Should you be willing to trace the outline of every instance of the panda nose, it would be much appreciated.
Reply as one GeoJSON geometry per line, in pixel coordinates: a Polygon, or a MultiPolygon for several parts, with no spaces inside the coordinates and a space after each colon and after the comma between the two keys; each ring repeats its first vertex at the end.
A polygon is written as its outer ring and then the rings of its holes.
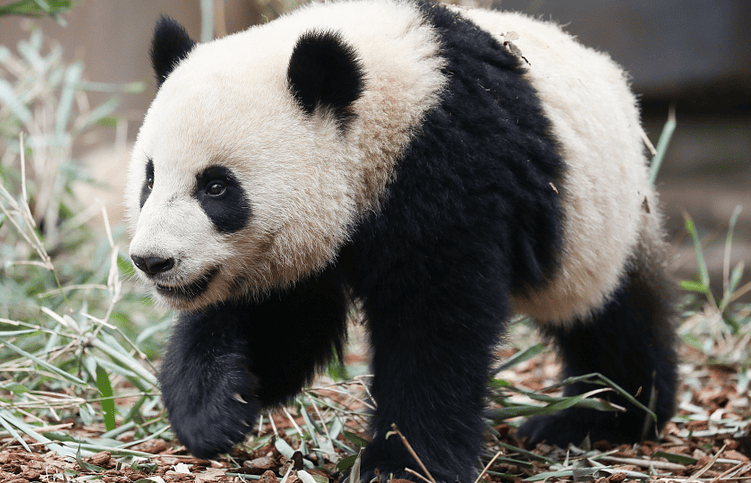
{"type": "Polygon", "coordinates": [[[154,275],[168,271],[174,266],[174,258],[146,257],[142,257],[133,255],[131,258],[136,267],[149,275],[154,275]]]}

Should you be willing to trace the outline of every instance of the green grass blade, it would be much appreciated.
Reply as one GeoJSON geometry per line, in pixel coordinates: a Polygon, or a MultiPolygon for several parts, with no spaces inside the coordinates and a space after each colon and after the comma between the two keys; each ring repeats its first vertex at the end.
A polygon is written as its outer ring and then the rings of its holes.
{"type": "Polygon", "coordinates": [[[491,374],[497,374],[502,371],[509,369],[509,368],[526,361],[545,351],[545,345],[541,343],[537,343],[515,354],[506,360],[493,370],[491,374]]]}
{"type": "Polygon", "coordinates": [[[21,444],[27,452],[31,453],[32,452],[30,448],[26,443],[24,439],[20,436],[13,426],[9,423],[3,418],[3,414],[0,413],[0,423],[5,429],[5,430],[9,432],[13,438],[21,444]]]}
{"type": "Polygon", "coordinates": [[[45,444],[47,448],[54,451],[62,457],[74,457],[76,453],[54,442],[44,436],[36,432],[34,428],[20,419],[16,417],[8,410],[0,408],[0,417],[38,442],[45,444]]]}
{"type": "Polygon", "coordinates": [[[353,462],[351,468],[350,477],[350,481],[360,481],[361,473],[361,465],[363,450],[361,449],[353,462]]]}
{"type": "Polygon", "coordinates": [[[728,291],[731,295],[729,298],[728,303],[732,299],[735,292],[737,290],[742,278],[745,265],[743,261],[741,261],[734,268],[731,273],[728,286],[728,291]]]}
{"type": "Polygon", "coordinates": [[[578,383],[609,387],[624,398],[631,404],[644,411],[655,421],[657,420],[655,413],[618,385],[610,379],[599,373],[591,373],[583,375],[570,377],[557,383],[542,389],[538,392],[534,391],[524,390],[518,387],[509,387],[506,389],[523,394],[533,399],[547,402],[553,404],[561,400],[571,399],[567,397],[556,397],[543,394],[540,392],[578,383]]]}
{"type": "Polygon", "coordinates": [[[735,267],[732,274],[728,274],[729,270],[729,262],[732,245],[732,238],[737,220],[742,210],[741,205],[735,207],[730,219],[724,247],[725,252],[723,271],[726,277],[723,281],[724,289],[723,297],[719,305],[719,311],[724,312],[728,305],[739,282],[742,275],[743,268],[740,264],[740,274],[736,273],[738,266],[735,267]]]}
{"type": "Polygon", "coordinates": [[[48,15],[53,16],[68,10],[72,7],[72,0],[48,0],[44,1],[34,0],[20,0],[1,6],[0,7],[0,16],[7,15],[13,15],[36,16],[48,15]]]}
{"type": "Polygon", "coordinates": [[[519,447],[506,443],[502,441],[497,441],[498,446],[507,450],[507,453],[512,453],[520,455],[534,461],[540,461],[544,462],[548,464],[553,464],[554,460],[542,455],[537,454],[519,447]]]}
{"type": "Polygon", "coordinates": [[[342,431],[342,435],[343,435],[345,439],[354,444],[357,448],[362,448],[366,447],[369,443],[369,441],[365,439],[354,433],[344,430],[346,431],[342,431]]]}
{"type": "Polygon", "coordinates": [[[713,306],[718,306],[716,304],[710,288],[710,279],[707,265],[704,257],[700,240],[693,220],[688,214],[684,214],[685,222],[685,227],[693,242],[695,255],[700,281],[704,288],[704,292],[713,306]]]}
{"type": "Polygon", "coordinates": [[[655,183],[659,171],[677,123],[676,122],[675,107],[671,105],[669,112],[668,119],[664,126],[655,149],[656,153],[653,157],[649,170],[649,180],[651,184],[655,183]]]}
{"type": "Polygon", "coordinates": [[[698,460],[694,458],[679,454],[669,453],[661,451],[658,451],[652,454],[652,458],[662,457],[673,463],[685,464],[689,465],[694,464],[698,462],[698,460]]]}
{"type": "Polygon", "coordinates": [[[292,460],[295,450],[287,442],[280,438],[274,442],[275,447],[279,453],[288,458],[292,460]]]}
{"type": "Polygon", "coordinates": [[[567,479],[572,478],[573,474],[573,469],[567,469],[563,470],[549,472],[542,472],[527,478],[521,481],[527,481],[532,482],[545,480],[558,481],[558,479],[567,479]]]}
{"type": "Polygon", "coordinates": [[[681,289],[688,291],[704,294],[705,296],[709,294],[708,287],[703,283],[698,281],[688,280],[683,280],[679,282],[681,289]]]}
{"type": "Polygon", "coordinates": [[[117,261],[118,268],[121,270],[126,277],[135,277],[135,270],[131,261],[121,254],[118,254],[117,261]]]}
{"type": "Polygon", "coordinates": [[[0,338],[8,338],[21,336],[25,335],[29,336],[42,334],[42,331],[34,329],[24,329],[26,330],[6,331],[0,331],[0,338]]]}
{"type": "Polygon", "coordinates": [[[48,370],[81,387],[88,387],[86,382],[75,376],[35,356],[16,346],[7,340],[0,338],[0,340],[7,348],[28,359],[40,366],[48,370]]]}
{"type": "Polygon", "coordinates": [[[11,84],[4,79],[0,79],[0,101],[8,107],[12,111],[14,116],[20,120],[25,125],[31,123],[33,118],[31,111],[24,105],[16,95],[11,84]]]}
{"type": "Polygon", "coordinates": [[[114,394],[108,374],[101,366],[97,366],[96,371],[96,383],[101,396],[102,396],[100,403],[102,407],[105,426],[108,432],[116,429],[116,422],[115,418],[116,412],[115,403],[113,398],[114,394]]]}
{"type": "Polygon", "coordinates": [[[143,92],[146,88],[146,83],[142,82],[134,82],[122,84],[116,83],[93,82],[89,81],[82,81],[77,85],[80,90],[114,94],[115,93],[131,93],[131,94],[143,92]]]}
{"type": "Polygon", "coordinates": [[[201,38],[201,42],[208,42],[214,39],[214,4],[213,0],[200,0],[200,4],[202,19],[201,38]]]}
{"type": "Polygon", "coordinates": [[[108,359],[96,356],[90,356],[89,360],[93,361],[97,365],[101,367],[110,374],[114,374],[122,376],[129,380],[137,389],[143,392],[149,392],[154,388],[145,381],[136,373],[124,366],[111,361],[108,359]]]}
{"type": "Polygon", "coordinates": [[[554,398],[555,400],[544,406],[532,406],[526,405],[502,408],[490,410],[486,414],[491,416],[493,420],[503,420],[519,416],[529,417],[529,416],[549,414],[573,407],[579,407],[593,409],[600,411],[615,411],[620,410],[603,399],[590,399],[591,394],[582,394],[575,396],[554,398]]]}
{"type": "Polygon", "coordinates": [[[136,359],[122,349],[114,338],[103,333],[101,338],[105,340],[94,339],[91,344],[104,352],[113,359],[134,372],[142,379],[155,387],[158,385],[156,377],[145,369],[136,359]]]}
{"type": "Polygon", "coordinates": [[[53,146],[59,149],[70,135],[67,130],[68,122],[73,116],[73,105],[75,97],[77,85],[81,77],[83,70],[82,64],[78,63],[72,63],[65,72],[65,78],[59,100],[56,114],[53,146]]]}
{"type": "Polygon", "coordinates": [[[112,97],[92,110],[84,117],[76,120],[76,129],[77,133],[81,132],[98,123],[103,119],[113,113],[117,109],[119,102],[118,98],[112,97]]]}
{"type": "Polygon", "coordinates": [[[85,471],[92,472],[96,473],[105,471],[105,468],[100,467],[96,465],[91,464],[84,461],[81,454],[81,446],[80,443],[76,453],[75,459],[81,469],[85,471]]]}
{"type": "Polygon", "coordinates": [[[64,442],[62,449],[67,450],[71,453],[70,456],[75,456],[75,452],[71,448],[77,448],[79,447],[87,452],[87,456],[93,455],[95,453],[103,451],[108,451],[112,453],[112,455],[125,456],[135,456],[148,458],[154,456],[153,454],[145,452],[115,447],[99,444],[95,444],[64,442]]]}

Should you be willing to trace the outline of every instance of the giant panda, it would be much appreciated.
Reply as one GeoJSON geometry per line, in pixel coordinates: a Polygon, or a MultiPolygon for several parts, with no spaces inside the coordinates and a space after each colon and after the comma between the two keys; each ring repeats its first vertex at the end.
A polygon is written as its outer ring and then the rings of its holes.
{"type": "MultiPolygon", "coordinates": [[[[269,23],[204,44],[195,44],[179,24],[165,16],[157,23],[150,52],[159,88],[137,137],[128,174],[127,204],[132,237],[129,252],[138,274],[161,302],[179,311],[158,377],[174,433],[195,456],[207,458],[228,450],[246,437],[260,409],[287,402],[343,347],[348,314],[354,303],[362,311],[372,347],[373,394],[372,439],[362,457],[363,482],[377,474],[411,478],[404,468],[420,469],[400,440],[386,437],[395,422],[435,480],[471,482],[483,438],[486,387],[495,350],[513,313],[530,315],[559,350],[565,377],[600,372],[654,411],[656,422],[617,393],[602,394],[626,412],[602,412],[579,407],[527,420],[517,432],[531,443],[578,444],[586,438],[621,443],[655,437],[673,413],[676,388],[676,340],[658,199],[649,181],[638,108],[625,73],[605,55],[580,45],[556,25],[514,13],[458,9],[417,0],[357,0],[310,4],[269,23]]],[[[566,388],[566,394],[582,393],[596,387],[584,382],[566,388]]]]}

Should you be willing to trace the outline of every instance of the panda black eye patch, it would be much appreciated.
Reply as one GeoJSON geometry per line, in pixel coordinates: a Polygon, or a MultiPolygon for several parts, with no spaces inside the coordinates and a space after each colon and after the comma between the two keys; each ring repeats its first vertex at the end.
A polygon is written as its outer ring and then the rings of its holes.
{"type": "Polygon", "coordinates": [[[222,166],[209,166],[196,175],[196,183],[193,195],[218,231],[222,233],[231,233],[239,230],[246,226],[251,214],[250,206],[243,188],[230,169],[222,166]]]}
{"type": "Polygon", "coordinates": [[[140,204],[140,208],[142,208],[149,196],[152,190],[154,182],[154,167],[153,162],[150,158],[146,165],[146,169],[144,182],[142,186],[139,202],[140,204]]]}

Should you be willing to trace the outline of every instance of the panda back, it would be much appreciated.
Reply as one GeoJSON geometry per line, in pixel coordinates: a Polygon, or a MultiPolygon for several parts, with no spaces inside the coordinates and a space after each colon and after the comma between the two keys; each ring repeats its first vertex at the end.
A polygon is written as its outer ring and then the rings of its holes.
{"type": "Polygon", "coordinates": [[[553,134],[559,143],[559,151],[566,164],[561,185],[556,187],[560,193],[563,221],[563,247],[556,275],[544,289],[515,300],[515,308],[542,321],[561,323],[585,315],[600,306],[617,287],[640,242],[661,245],[657,196],[649,182],[637,101],[630,89],[628,75],[607,55],[582,45],[557,25],[512,12],[493,12],[477,9],[459,11],[479,26],[502,39],[511,31],[519,36],[513,42],[528,62],[525,77],[538,93],[545,116],[551,121],[553,134]]]}

